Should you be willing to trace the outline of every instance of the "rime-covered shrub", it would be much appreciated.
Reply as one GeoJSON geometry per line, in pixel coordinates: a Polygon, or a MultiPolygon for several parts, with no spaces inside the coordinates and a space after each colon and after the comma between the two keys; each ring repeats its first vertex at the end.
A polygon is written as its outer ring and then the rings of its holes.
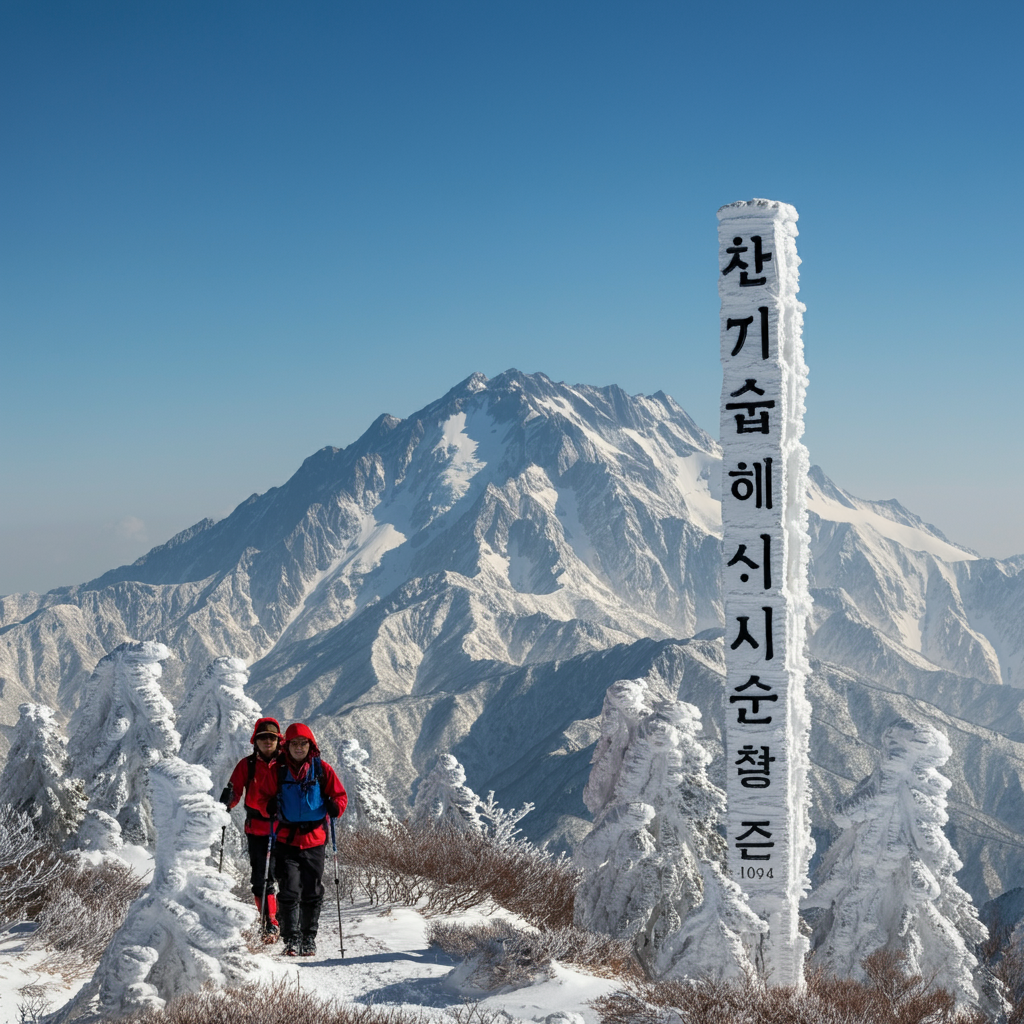
{"type": "Polygon", "coordinates": [[[340,827],[346,831],[370,828],[387,828],[396,822],[396,818],[385,795],[381,783],[368,764],[370,754],[353,739],[344,739],[339,748],[337,767],[348,795],[348,802],[345,813],[340,820],[340,827]]]}
{"type": "Polygon", "coordinates": [[[594,816],[594,828],[576,850],[576,860],[585,870],[576,899],[575,923],[584,928],[631,940],[648,971],[656,977],[742,977],[753,970],[751,954],[766,926],[751,911],[740,889],[723,874],[725,843],[717,829],[726,804],[724,794],[707,779],[706,766],[712,758],[698,740],[702,720],[698,708],[680,701],[656,696],[643,679],[617,682],[607,692],[602,712],[602,729],[583,799],[594,816]]]}
{"type": "Polygon", "coordinates": [[[456,913],[492,901],[539,927],[553,929],[571,925],[574,899],[579,879],[578,869],[569,861],[525,845],[500,845],[481,833],[429,827],[415,830],[402,822],[385,829],[356,830],[339,836],[339,851],[346,866],[348,885],[361,891],[373,903],[414,905],[423,900],[429,913],[456,913]]]}
{"type": "Polygon", "coordinates": [[[60,872],[49,880],[41,891],[35,920],[37,927],[26,940],[26,948],[45,950],[45,956],[34,965],[37,971],[61,975],[66,982],[90,976],[112,937],[124,921],[129,907],[144,888],[143,882],[128,865],[116,858],[108,858],[96,865],[68,858],[60,872]]]}
{"type": "Polygon", "coordinates": [[[722,982],[706,978],[693,981],[667,981],[640,983],[591,1003],[601,1024],[991,1024],[991,1019],[972,1009],[958,1009],[953,994],[941,986],[941,980],[907,974],[901,955],[879,951],[864,963],[864,983],[822,972],[811,972],[805,989],[785,986],[773,986],[755,977],[722,982]]]}
{"type": "Polygon", "coordinates": [[[0,928],[14,921],[33,917],[40,908],[47,885],[62,874],[65,868],[65,862],[55,845],[51,836],[39,830],[27,814],[16,810],[9,805],[0,805],[0,928]]]}
{"type": "Polygon", "coordinates": [[[0,792],[7,803],[30,818],[38,829],[49,834],[60,844],[79,826],[85,810],[84,788],[82,782],[71,777],[71,766],[66,739],[61,735],[50,708],[39,704],[26,703],[19,706],[19,719],[0,781],[0,792]]]}
{"type": "Polygon", "coordinates": [[[162,693],[159,682],[162,673],[161,662],[171,656],[167,646],[153,642],[125,642],[99,661],[80,704],[69,723],[69,751],[75,776],[83,780],[89,807],[77,837],[79,848],[116,849],[124,841],[149,845],[155,836],[146,770],[179,751],[180,738],[175,728],[173,708],[162,693]]]}
{"type": "Polygon", "coordinates": [[[430,924],[426,934],[427,941],[465,963],[455,972],[460,986],[467,985],[478,990],[487,991],[508,987],[515,988],[554,977],[553,965],[556,961],[581,967],[594,974],[634,979],[643,977],[629,941],[612,939],[573,927],[533,930],[521,926],[501,917],[484,922],[465,924],[440,921],[430,924]]]}
{"type": "Polygon", "coordinates": [[[415,828],[430,827],[477,833],[482,833],[484,829],[478,811],[480,799],[466,784],[466,776],[464,768],[452,754],[443,754],[433,769],[419,784],[409,822],[415,828]]]}
{"type": "Polygon", "coordinates": [[[187,993],[174,999],[161,1011],[136,1011],[121,1019],[121,1024],[298,1024],[424,1024],[423,1014],[407,1011],[395,1006],[366,1006],[328,999],[307,988],[275,982],[264,983],[225,990],[213,989],[187,993]]]}
{"type": "Polygon", "coordinates": [[[988,935],[968,895],[958,884],[954,875],[963,865],[942,831],[947,820],[946,795],[951,783],[938,771],[952,751],[945,735],[929,725],[900,720],[883,733],[882,762],[835,811],[835,819],[843,831],[825,854],[804,908],[817,918],[812,942],[813,962],[836,976],[865,980],[864,959],[880,950],[903,956],[908,973],[938,979],[964,1004],[979,1004],[978,962],[972,949],[988,935]]]}

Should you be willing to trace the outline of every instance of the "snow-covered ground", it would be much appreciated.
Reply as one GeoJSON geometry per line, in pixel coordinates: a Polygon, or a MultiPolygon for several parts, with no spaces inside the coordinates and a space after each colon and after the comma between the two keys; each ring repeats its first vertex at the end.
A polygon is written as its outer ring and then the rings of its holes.
{"type": "MultiPolygon", "coordinates": [[[[432,920],[410,907],[374,907],[365,902],[342,903],[342,924],[345,946],[344,959],[339,950],[337,904],[325,899],[318,942],[318,955],[312,959],[286,958],[280,954],[281,945],[268,946],[254,956],[259,960],[259,977],[344,1002],[400,1006],[414,1012],[425,1011],[433,1020],[450,1020],[444,1009],[478,1002],[482,1011],[504,1011],[510,1021],[544,1022],[551,1018],[551,1024],[596,1024],[597,1016],[587,1003],[619,987],[613,982],[556,963],[554,979],[516,990],[487,994],[475,990],[462,979],[457,963],[436,947],[429,946],[424,935],[432,920]]],[[[20,924],[0,934],[0,1024],[19,1024],[20,989],[26,985],[44,986],[51,1011],[64,1003],[80,986],[67,987],[56,978],[34,970],[44,953],[24,950],[25,939],[32,926],[20,924]]],[[[454,922],[470,922],[488,919],[478,911],[442,919],[454,922]]],[[[497,908],[495,915],[522,922],[509,912],[497,908]]]]}

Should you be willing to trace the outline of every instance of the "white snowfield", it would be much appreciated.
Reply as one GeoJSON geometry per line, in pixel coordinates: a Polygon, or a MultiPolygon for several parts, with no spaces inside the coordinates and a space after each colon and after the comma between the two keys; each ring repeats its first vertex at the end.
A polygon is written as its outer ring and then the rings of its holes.
{"type": "MultiPolygon", "coordinates": [[[[221,522],[202,521],[137,561],[77,587],[0,599],[0,724],[14,726],[21,702],[49,704],[62,724],[78,705],[94,666],[121,640],[151,641],[168,647],[161,684],[175,705],[217,657],[238,658],[249,668],[245,693],[269,715],[310,723],[330,761],[347,738],[367,751],[398,814],[408,813],[410,796],[443,752],[457,757],[474,792],[494,790],[503,806],[537,805],[523,826],[531,837],[574,845],[590,827],[581,797],[605,691],[616,679],[659,678],[702,712],[713,782],[723,785],[719,445],[666,395],[630,396],[617,388],[569,385],[512,370],[491,379],[476,374],[406,420],[383,416],[346,449],[326,448],[312,455],[284,485],[248,499],[221,522]]],[[[979,903],[1024,879],[1024,561],[978,558],[894,503],[855,499],[812,469],[809,502],[810,659],[812,826],[820,846],[834,834],[830,808],[872,770],[885,726],[912,712],[951,737],[949,818],[964,861],[960,882],[979,903]]]]}

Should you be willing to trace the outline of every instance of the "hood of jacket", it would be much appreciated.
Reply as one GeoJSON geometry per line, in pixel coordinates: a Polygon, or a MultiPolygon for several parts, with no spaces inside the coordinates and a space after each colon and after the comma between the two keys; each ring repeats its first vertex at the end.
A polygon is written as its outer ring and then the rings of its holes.
{"type": "Polygon", "coordinates": [[[320,752],[313,733],[311,729],[303,723],[293,723],[288,727],[284,737],[284,742],[285,748],[290,740],[297,738],[304,738],[309,740],[310,744],[309,756],[320,756],[320,752]]]}
{"type": "Polygon", "coordinates": [[[255,744],[257,735],[262,732],[276,732],[280,738],[281,734],[281,728],[279,723],[274,717],[261,717],[256,721],[250,741],[250,743],[255,744]],[[266,728],[269,724],[273,728],[266,728]]]}

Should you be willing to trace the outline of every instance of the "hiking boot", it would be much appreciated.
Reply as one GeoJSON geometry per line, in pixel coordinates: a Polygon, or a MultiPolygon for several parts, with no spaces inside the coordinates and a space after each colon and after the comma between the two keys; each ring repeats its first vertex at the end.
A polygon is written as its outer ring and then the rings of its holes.
{"type": "Polygon", "coordinates": [[[299,955],[304,956],[314,956],[316,953],[316,946],[315,939],[308,937],[303,937],[300,944],[299,955]]]}
{"type": "Polygon", "coordinates": [[[280,934],[279,926],[275,923],[272,923],[267,926],[263,935],[262,940],[265,944],[273,944],[278,941],[280,934]]]}
{"type": "Polygon", "coordinates": [[[282,951],[282,955],[287,956],[298,956],[299,954],[295,939],[287,939],[285,942],[284,947],[282,951]]]}

